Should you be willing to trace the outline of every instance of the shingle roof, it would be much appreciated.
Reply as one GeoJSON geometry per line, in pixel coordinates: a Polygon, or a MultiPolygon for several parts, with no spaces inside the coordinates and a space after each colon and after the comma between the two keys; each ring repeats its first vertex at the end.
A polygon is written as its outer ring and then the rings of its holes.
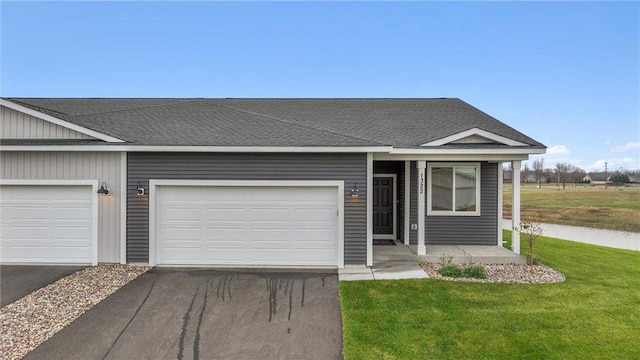
{"type": "Polygon", "coordinates": [[[389,145],[399,148],[411,148],[474,128],[478,128],[539,148],[543,145],[459,99],[156,99],[111,98],[107,99],[81,98],[8,98],[7,100],[61,119],[134,144],[143,145],[288,146],[372,146],[389,145]]]}

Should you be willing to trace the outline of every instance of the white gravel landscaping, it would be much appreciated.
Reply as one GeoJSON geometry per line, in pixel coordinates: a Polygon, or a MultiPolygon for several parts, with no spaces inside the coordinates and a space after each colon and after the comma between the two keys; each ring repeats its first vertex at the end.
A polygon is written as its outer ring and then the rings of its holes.
{"type": "Polygon", "coordinates": [[[146,266],[131,266],[115,264],[106,264],[84,269],[59,280],[26,296],[0,309],[0,322],[2,326],[0,337],[0,359],[12,360],[21,358],[104,299],[137,277],[151,268],[146,266]]]}
{"type": "Polygon", "coordinates": [[[565,276],[561,273],[545,265],[533,265],[505,264],[467,264],[463,266],[483,266],[487,279],[456,277],[444,277],[438,271],[443,265],[436,263],[420,263],[420,265],[430,278],[434,278],[452,281],[474,282],[487,283],[524,283],[528,284],[539,283],[556,283],[565,281],[565,276]]]}

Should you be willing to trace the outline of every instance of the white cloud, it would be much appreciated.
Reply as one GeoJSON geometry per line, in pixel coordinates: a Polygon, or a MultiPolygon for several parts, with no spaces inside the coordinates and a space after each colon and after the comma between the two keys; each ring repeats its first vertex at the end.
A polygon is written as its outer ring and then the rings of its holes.
{"type": "Polygon", "coordinates": [[[586,166],[584,170],[591,171],[595,171],[600,172],[604,171],[604,167],[605,161],[607,164],[607,168],[609,172],[614,172],[621,168],[628,170],[635,170],[640,169],[640,159],[636,158],[628,157],[623,157],[621,158],[617,158],[605,160],[598,160],[586,166]]]}
{"type": "Polygon", "coordinates": [[[569,148],[564,145],[554,145],[556,146],[549,147],[547,150],[547,154],[566,154],[570,153],[570,152],[569,148]]]}
{"type": "Polygon", "coordinates": [[[613,153],[617,153],[626,152],[634,150],[640,150],[640,142],[630,142],[623,145],[621,145],[614,147],[610,150],[613,153]]]}

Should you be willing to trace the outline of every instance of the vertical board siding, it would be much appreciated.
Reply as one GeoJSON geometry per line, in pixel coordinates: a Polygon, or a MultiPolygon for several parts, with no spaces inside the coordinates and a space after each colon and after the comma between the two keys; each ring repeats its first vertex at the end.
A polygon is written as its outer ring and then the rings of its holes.
{"type": "Polygon", "coordinates": [[[5,139],[91,139],[91,136],[72,130],[21,112],[2,106],[0,109],[0,138],[5,139]]]}
{"type": "Polygon", "coordinates": [[[365,264],[366,257],[366,154],[291,154],[177,153],[128,153],[127,166],[128,179],[127,190],[127,262],[148,262],[149,240],[149,196],[135,196],[138,183],[148,189],[149,179],[229,180],[345,180],[344,246],[345,264],[365,264]],[[350,196],[350,190],[355,182],[362,193],[356,200],[350,196]]]}
{"type": "Polygon", "coordinates": [[[120,262],[120,165],[121,157],[120,153],[113,152],[3,152],[0,155],[0,178],[4,179],[43,180],[97,180],[106,182],[111,192],[109,196],[98,196],[98,262],[120,262]]]}
{"type": "Polygon", "coordinates": [[[497,163],[481,163],[481,216],[427,216],[425,223],[425,238],[427,244],[488,245],[495,245],[498,234],[497,208],[498,198],[497,190],[498,186],[497,163]]]}
{"type": "Polygon", "coordinates": [[[374,174],[396,174],[397,184],[397,195],[398,202],[396,207],[397,211],[396,238],[403,241],[404,237],[404,167],[404,161],[374,161],[374,174]]]}

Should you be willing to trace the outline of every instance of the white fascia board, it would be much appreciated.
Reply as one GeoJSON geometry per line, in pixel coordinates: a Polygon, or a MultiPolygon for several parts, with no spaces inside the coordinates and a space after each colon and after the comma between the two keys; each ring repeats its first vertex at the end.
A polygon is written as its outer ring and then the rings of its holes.
{"type": "Polygon", "coordinates": [[[487,149],[477,148],[466,148],[462,149],[450,148],[437,148],[415,149],[394,149],[389,152],[391,154],[452,154],[450,155],[459,154],[543,154],[546,152],[546,148],[525,148],[520,147],[516,148],[487,149]]]}
{"type": "Polygon", "coordinates": [[[97,194],[98,180],[94,180],[90,179],[85,180],[51,179],[0,179],[0,185],[36,185],[34,186],[43,185],[72,186],[84,185],[89,186],[95,186],[97,194]]]}
{"type": "Polygon", "coordinates": [[[527,144],[502,136],[488,131],[477,128],[473,128],[468,130],[458,133],[433,141],[420,145],[425,147],[432,146],[439,146],[448,144],[455,141],[460,140],[467,137],[475,135],[481,136],[486,138],[506,145],[513,146],[526,146],[527,144]]]}
{"type": "Polygon", "coordinates": [[[41,119],[72,130],[108,142],[124,142],[123,140],[103,134],[98,132],[72,123],[49,115],[3,99],[0,99],[0,105],[41,119]]]}
{"type": "Polygon", "coordinates": [[[340,187],[344,188],[344,180],[200,180],[178,179],[149,179],[149,187],[154,186],[185,186],[183,187],[197,186],[237,187],[340,187]]]}
{"type": "Polygon", "coordinates": [[[390,146],[360,147],[346,147],[332,146],[326,147],[300,146],[296,147],[256,146],[172,146],[118,145],[0,145],[0,151],[73,151],[82,152],[93,151],[116,152],[216,152],[239,153],[255,152],[256,153],[354,153],[381,152],[388,153],[394,148],[390,146]]]}
{"type": "Polygon", "coordinates": [[[501,161],[524,160],[528,160],[528,154],[409,154],[405,155],[391,154],[374,154],[374,160],[379,161],[418,161],[422,160],[429,161],[485,161],[494,162],[501,161]]]}

